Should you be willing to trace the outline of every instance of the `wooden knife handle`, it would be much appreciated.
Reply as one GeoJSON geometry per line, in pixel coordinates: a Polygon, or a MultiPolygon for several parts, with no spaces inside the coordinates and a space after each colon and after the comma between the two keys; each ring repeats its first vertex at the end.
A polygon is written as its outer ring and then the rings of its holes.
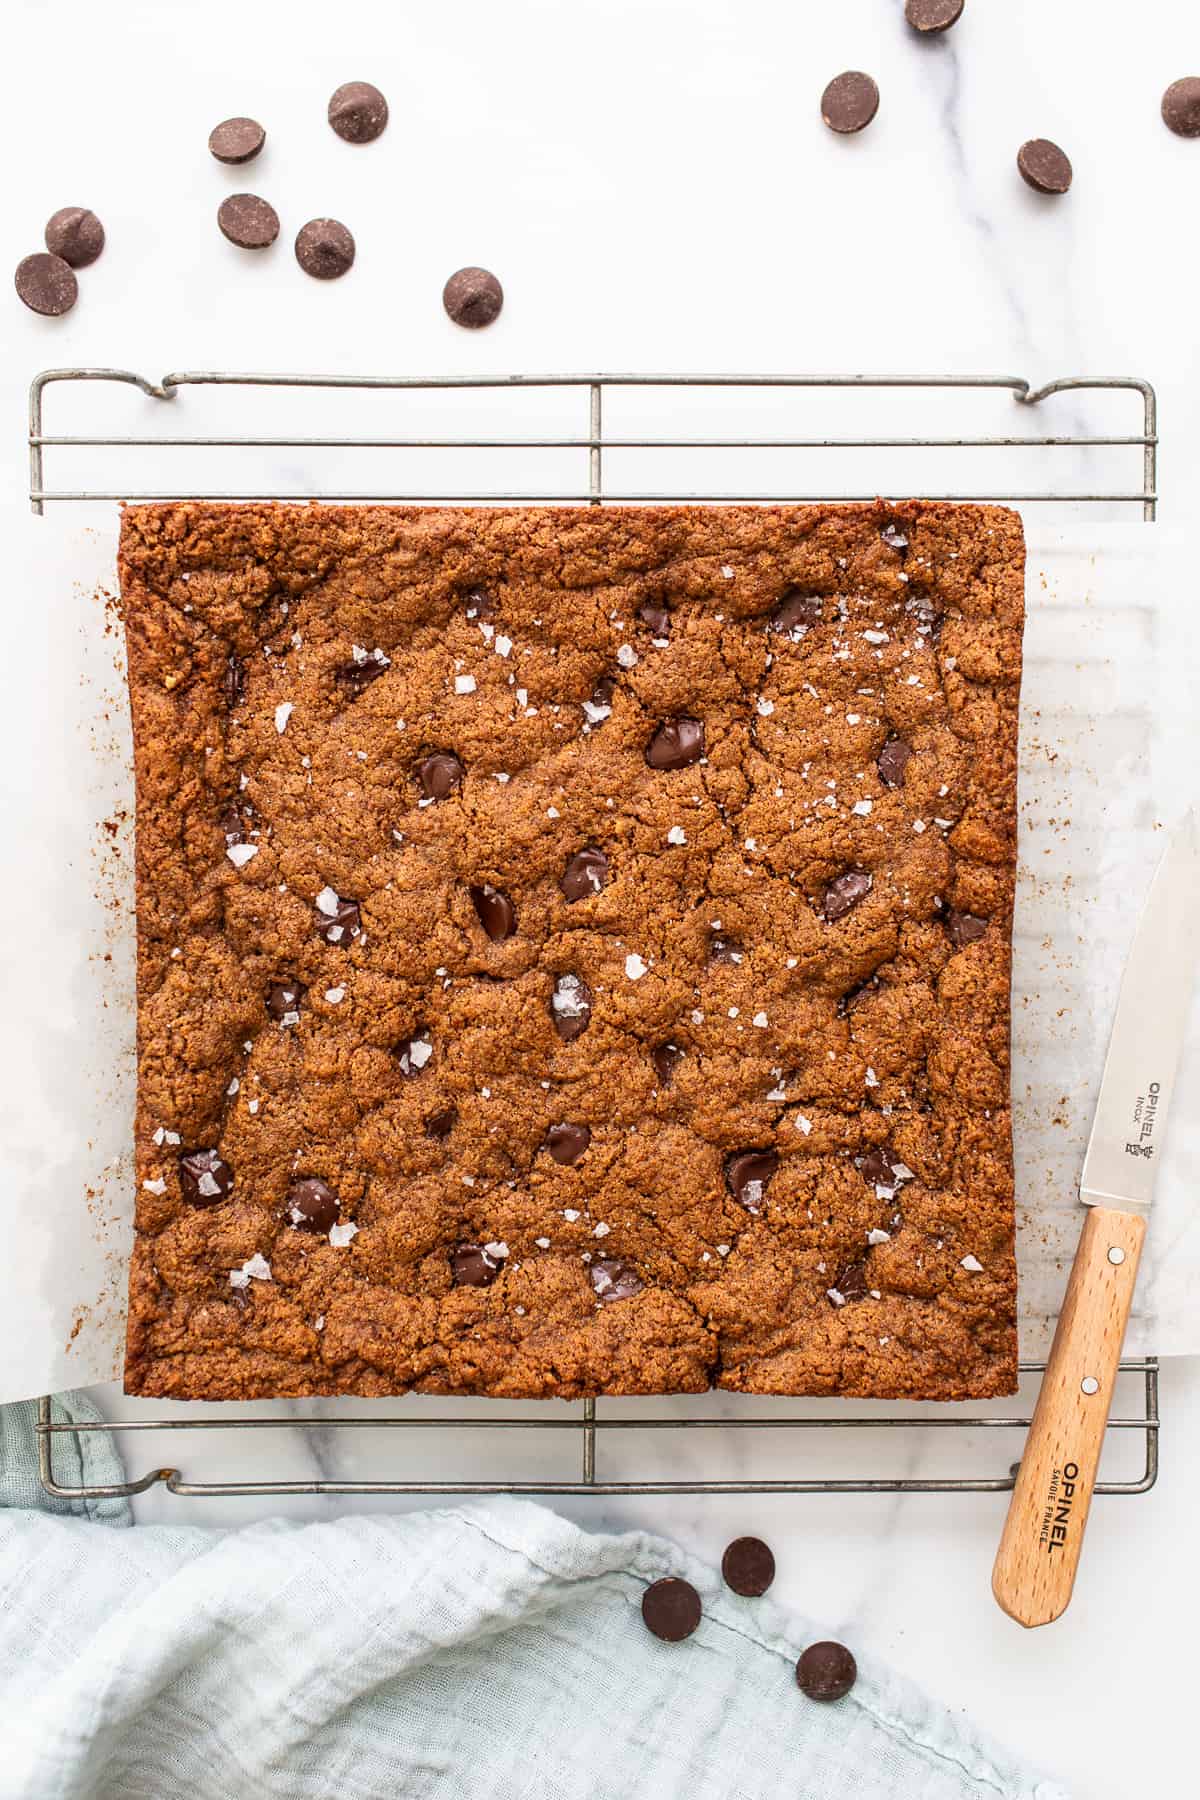
{"type": "Polygon", "coordinates": [[[993,1569],[992,1590],[1001,1608],[1024,1627],[1050,1623],[1066,1609],[1072,1592],[1109,1414],[1146,1226],[1143,1217],[1097,1206],[1088,1209],[993,1569]]]}

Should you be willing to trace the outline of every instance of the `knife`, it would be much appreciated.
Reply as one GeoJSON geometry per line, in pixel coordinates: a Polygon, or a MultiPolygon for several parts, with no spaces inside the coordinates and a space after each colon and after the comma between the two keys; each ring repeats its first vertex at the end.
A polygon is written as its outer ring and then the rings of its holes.
{"type": "Polygon", "coordinates": [[[1028,1628],[1060,1617],[1070,1601],[1106,1428],[1163,1142],[1174,1079],[1185,1032],[1200,939],[1200,852],[1194,814],[1189,812],[1174,832],[1155,873],[1126,964],[1080,1185],[1080,1198],[1087,1212],[994,1566],[992,1590],[1003,1611],[1028,1628]]]}

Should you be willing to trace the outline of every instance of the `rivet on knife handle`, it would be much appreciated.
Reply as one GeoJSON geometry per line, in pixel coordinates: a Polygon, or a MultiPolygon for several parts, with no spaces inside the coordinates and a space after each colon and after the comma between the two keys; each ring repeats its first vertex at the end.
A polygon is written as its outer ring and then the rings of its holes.
{"type": "Polygon", "coordinates": [[[1146,1227],[1143,1216],[1094,1205],[1086,1217],[993,1570],[992,1591],[1003,1610],[1024,1626],[1032,1627],[1056,1620],[1070,1601],[1099,1464],[1146,1227]]]}

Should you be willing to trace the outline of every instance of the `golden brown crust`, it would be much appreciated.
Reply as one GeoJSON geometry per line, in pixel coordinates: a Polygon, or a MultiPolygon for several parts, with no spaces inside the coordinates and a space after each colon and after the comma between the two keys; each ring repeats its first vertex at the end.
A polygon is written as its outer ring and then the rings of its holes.
{"type": "Polygon", "coordinates": [[[1012,1392],[1017,1368],[1007,1044],[1024,555],[1019,519],[1003,509],[909,502],[886,506],[440,510],[176,504],[126,509],[120,554],[135,739],[139,985],[138,1232],[130,1285],[127,1390],[199,1398],[422,1391],[545,1396],[704,1390],[950,1398],[1012,1392]],[[325,1181],[358,1234],[341,1246],[286,1219],[288,1187],[300,1175],[325,1181]],[[648,767],[645,747],[665,718],[703,720],[706,760],[675,770],[648,767]],[[204,1207],[183,1198],[178,1157],[215,1148],[234,1174],[231,1193],[204,1207]],[[593,994],[589,1028],[564,1042],[550,1013],[554,979],[577,972],[593,994]],[[363,931],[344,948],[319,936],[314,900],[324,888],[359,900],[363,931]],[[780,1158],[752,1212],[729,1191],[728,1157],[772,1148],[780,1158]],[[467,776],[447,798],[423,805],[415,770],[431,750],[455,751],[467,776]],[[590,845],[608,856],[607,884],[569,904],[559,884],[570,856],[590,845]],[[506,1246],[490,1286],[452,1285],[451,1251],[462,1244],[506,1246]],[[512,899],[517,929],[500,942],[484,933],[468,888],[487,883],[512,899]],[[780,634],[769,620],[788,589],[823,596],[820,620],[780,634]],[[591,1130],[586,1153],[566,1167],[544,1149],[547,1128],[565,1121],[591,1130]],[[842,917],[826,918],[825,890],[848,870],[870,874],[871,888],[842,917]],[[622,1264],[638,1293],[601,1300],[588,1274],[600,1259],[622,1264]],[[287,979],[303,985],[296,1023],[269,1016],[266,992],[287,979]],[[891,737],[912,750],[899,787],[882,780],[876,758],[891,737]],[[433,1056],[412,1076],[398,1052],[425,1028],[433,1056]],[[390,659],[376,680],[355,678],[353,646],[390,659]],[[640,606],[670,610],[664,645],[641,618],[640,606]],[[650,1054],[669,1042],[680,1052],[667,1079],[650,1054]],[[448,1107],[458,1116],[444,1139],[425,1127],[448,1107]],[[271,1276],[228,1279],[257,1254],[271,1276]]]}

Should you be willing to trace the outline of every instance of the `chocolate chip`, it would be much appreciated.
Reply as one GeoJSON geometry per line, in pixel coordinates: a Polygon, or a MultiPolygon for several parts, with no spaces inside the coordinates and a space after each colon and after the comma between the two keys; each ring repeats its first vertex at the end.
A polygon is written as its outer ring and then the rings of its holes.
{"type": "Polygon", "coordinates": [[[1065,193],[1071,185],[1073,171],[1070,161],[1061,148],[1048,139],[1033,139],[1023,144],[1017,153],[1017,166],[1022,177],[1028,185],[1043,194],[1056,195],[1065,193]]]}
{"type": "Polygon", "coordinates": [[[481,268],[470,266],[457,270],[445,283],[442,296],[444,309],[453,322],[467,329],[481,329],[491,324],[502,310],[504,296],[500,282],[491,272],[481,268]]]}
{"type": "Polygon", "coordinates": [[[827,921],[835,921],[845,916],[869,893],[874,880],[868,871],[852,867],[839,876],[826,888],[822,903],[822,910],[827,921]]]}
{"type": "Polygon", "coordinates": [[[227,659],[223,682],[225,695],[228,707],[231,711],[238,706],[244,697],[245,687],[245,665],[235,654],[230,653],[227,659]]]}
{"type": "Polygon", "coordinates": [[[682,1055],[679,1047],[672,1042],[665,1042],[651,1051],[651,1060],[660,1085],[667,1086],[672,1083],[675,1069],[682,1055]]]}
{"type": "Polygon", "coordinates": [[[964,0],[907,0],[905,11],[906,20],[912,28],[923,34],[934,34],[944,32],[956,24],[963,11],[964,0]]]}
{"type": "Polygon", "coordinates": [[[431,1115],[425,1122],[425,1129],[428,1135],[438,1141],[445,1141],[450,1135],[458,1119],[457,1110],[453,1107],[447,1107],[431,1115]]]}
{"type": "Polygon", "coordinates": [[[14,280],[17,294],[27,307],[43,316],[61,316],[73,307],[78,296],[78,286],[73,270],[62,257],[44,251],[27,256],[18,264],[14,280]]]}
{"type": "Polygon", "coordinates": [[[911,747],[898,737],[892,736],[886,741],[877,758],[876,765],[879,776],[888,788],[901,788],[904,784],[906,769],[913,753],[911,747]]]}
{"type": "Polygon", "coordinates": [[[424,797],[435,800],[444,800],[462,781],[466,771],[457,756],[450,752],[436,751],[426,757],[420,765],[418,772],[418,778],[424,797]]]}
{"type": "Polygon", "coordinates": [[[328,886],[319,894],[315,907],[315,925],[318,935],[331,945],[348,948],[351,942],[361,931],[361,912],[357,900],[339,896],[328,886]]]}
{"type": "Polygon", "coordinates": [[[377,87],[365,82],[351,81],[336,89],[328,103],[328,121],[337,135],[348,143],[361,144],[373,141],[381,135],[387,124],[389,115],[386,99],[377,87]]]}
{"type": "Polygon", "coordinates": [[[246,842],[246,830],[242,819],[235,808],[229,808],[220,820],[220,828],[223,834],[226,846],[229,847],[246,842]]]}
{"type": "Polygon", "coordinates": [[[589,1127],[568,1123],[561,1123],[550,1127],[545,1140],[545,1146],[554,1161],[565,1166],[575,1165],[585,1153],[591,1141],[591,1133],[589,1127]]]}
{"type": "Polygon", "coordinates": [[[820,622],[823,608],[821,596],[793,587],[785,593],[771,617],[770,628],[772,632],[790,637],[794,641],[800,641],[811,626],[820,622]]]}
{"type": "Polygon", "coordinates": [[[328,280],[339,278],[349,270],[355,260],[355,241],[348,229],[339,221],[327,218],[320,218],[309,221],[300,229],[295,241],[295,255],[302,270],[317,279],[328,280]]]}
{"type": "Polygon", "coordinates": [[[873,78],[860,71],[847,71],[835,78],[826,86],[821,99],[821,112],[823,120],[830,129],[840,134],[855,133],[865,128],[875,117],[879,104],[879,90],[873,78]]]}
{"type": "Polygon", "coordinates": [[[1200,136],[1200,77],[1184,77],[1172,83],[1164,92],[1161,105],[1162,118],[1170,130],[1179,136],[1191,138],[1200,136]]]}
{"type": "Polygon", "coordinates": [[[766,1188],[779,1164],[779,1154],[773,1149],[744,1151],[735,1154],[727,1160],[725,1170],[726,1185],[731,1196],[751,1213],[757,1213],[762,1202],[766,1188]]]}
{"type": "Polygon", "coordinates": [[[914,1176],[912,1172],[891,1147],[886,1145],[873,1148],[857,1164],[860,1173],[870,1185],[894,1192],[914,1176]]]}
{"type": "Polygon", "coordinates": [[[663,1641],[672,1642],[683,1641],[695,1631],[701,1621],[702,1610],[699,1592],[688,1582],[680,1578],[666,1577],[651,1583],[643,1593],[641,1603],[643,1621],[650,1632],[663,1641]]]}
{"type": "Polygon", "coordinates": [[[709,953],[712,960],[719,964],[741,965],[745,952],[736,941],[719,935],[713,935],[710,940],[709,953]]]}
{"type": "Polygon", "coordinates": [[[321,1179],[309,1177],[294,1181],[289,1188],[284,1209],[284,1218],[295,1229],[318,1234],[327,1234],[338,1219],[340,1208],[338,1197],[321,1179]]]}
{"type": "Polygon", "coordinates": [[[184,1153],[179,1160],[180,1181],[184,1200],[193,1206],[206,1207],[219,1203],[231,1192],[234,1180],[232,1167],[213,1149],[201,1149],[184,1153]]]}
{"type": "Polygon", "coordinates": [[[360,692],[385,673],[391,665],[390,659],[379,646],[369,651],[355,644],[350,662],[339,665],[334,671],[335,680],[353,693],[360,692]]]}
{"type": "Polygon", "coordinates": [[[55,211],[45,226],[44,241],[49,252],[60,257],[75,269],[88,266],[97,260],[105,246],[105,234],[103,226],[96,214],[88,209],[77,207],[65,207],[55,211]]]}
{"type": "Polygon", "coordinates": [[[758,1597],[765,1593],[772,1583],[775,1575],[775,1559],[768,1545],[758,1537],[748,1536],[735,1539],[725,1548],[721,1565],[723,1579],[734,1592],[746,1597],[758,1597]]]}
{"type": "Polygon", "coordinates": [[[609,867],[608,859],[603,850],[595,846],[588,846],[576,853],[567,864],[559,884],[566,901],[571,904],[599,893],[605,885],[609,867]]]}
{"type": "Polygon", "coordinates": [[[884,544],[900,553],[902,557],[906,556],[909,548],[909,541],[908,537],[901,527],[894,521],[890,521],[880,532],[880,537],[884,544]]]}
{"type": "Polygon", "coordinates": [[[822,1641],[808,1646],[799,1658],[796,1669],[796,1679],[799,1686],[808,1698],[821,1703],[833,1702],[845,1696],[854,1685],[857,1674],[857,1664],[851,1652],[842,1645],[833,1641],[822,1641]]]}
{"type": "Polygon", "coordinates": [[[419,1028],[411,1037],[398,1045],[396,1053],[402,1075],[407,1079],[417,1079],[433,1058],[433,1047],[427,1028],[419,1028]]]}
{"type": "Polygon", "coordinates": [[[467,618],[473,621],[483,621],[491,617],[493,609],[490,597],[483,589],[475,588],[468,591],[464,597],[464,609],[467,618]]]}
{"type": "Polygon", "coordinates": [[[494,1281],[500,1269],[501,1261],[491,1257],[484,1248],[476,1244],[465,1243],[456,1247],[450,1254],[452,1283],[457,1286],[487,1287],[494,1281]]]}
{"type": "Polygon", "coordinates": [[[516,917],[512,901],[504,894],[487,883],[480,885],[472,885],[469,889],[469,894],[480,922],[489,939],[496,942],[503,941],[512,935],[515,929],[516,917]]]}
{"type": "Polygon", "coordinates": [[[278,214],[270,203],[258,196],[247,193],[229,195],[220,205],[217,216],[219,228],[228,241],[239,247],[250,249],[264,249],[276,240],[280,227],[278,214]]]}
{"type": "Polygon", "coordinates": [[[704,755],[704,728],[701,722],[689,717],[680,717],[664,721],[653,735],[645,754],[648,765],[656,770],[678,770],[695,763],[704,755]]]}
{"type": "Polygon", "coordinates": [[[305,990],[300,982],[294,979],[287,979],[271,986],[266,997],[266,1009],[271,1017],[281,1023],[294,1024],[298,1022],[300,1001],[305,990]]]}
{"type": "Polygon", "coordinates": [[[615,692],[616,684],[615,678],[611,676],[603,676],[596,683],[592,696],[593,704],[600,706],[610,706],[615,692]]]}
{"type": "Polygon", "coordinates": [[[551,1014],[555,1028],[561,1039],[569,1042],[583,1033],[590,1023],[592,996],[587,984],[576,974],[568,972],[557,977],[551,996],[551,1014]]]}
{"type": "Polygon", "coordinates": [[[589,1276],[597,1299],[605,1304],[635,1296],[643,1290],[644,1284],[638,1274],[627,1264],[617,1259],[598,1259],[589,1266],[589,1276]]]}
{"type": "Polygon", "coordinates": [[[870,1284],[867,1272],[867,1266],[865,1260],[859,1260],[846,1265],[839,1273],[833,1285],[834,1289],[841,1297],[843,1303],[863,1298],[869,1291],[870,1284]]]}
{"type": "Polygon", "coordinates": [[[667,637],[670,631],[671,619],[670,611],[664,606],[651,603],[647,603],[637,607],[638,617],[650,630],[653,636],[657,638],[667,637]]]}
{"type": "Polygon", "coordinates": [[[987,921],[972,914],[954,909],[949,909],[945,915],[945,924],[952,942],[958,947],[963,947],[982,938],[986,933],[987,921]]]}
{"type": "Polygon", "coordinates": [[[226,119],[214,127],[208,138],[208,148],[215,159],[227,164],[247,163],[259,154],[265,141],[265,129],[255,120],[240,116],[226,119]]]}

